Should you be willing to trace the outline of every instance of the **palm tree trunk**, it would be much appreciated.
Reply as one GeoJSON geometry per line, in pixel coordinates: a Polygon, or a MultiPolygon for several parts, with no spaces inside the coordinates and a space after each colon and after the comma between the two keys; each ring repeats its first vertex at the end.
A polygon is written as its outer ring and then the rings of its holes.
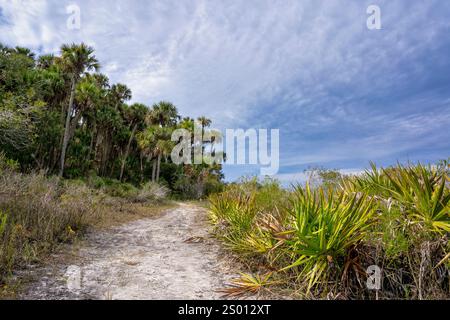
{"type": "Polygon", "coordinates": [[[137,129],[137,124],[135,124],[132,130],[126,149],[125,154],[122,160],[120,175],[120,179],[118,180],[122,181],[123,176],[126,163],[129,153],[131,146],[132,141],[133,141],[135,133],[137,129]]]}
{"type": "Polygon", "coordinates": [[[89,160],[91,160],[92,153],[94,148],[94,144],[96,133],[96,125],[95,121],[93,126],[92,133],[89,149],[89,160]]]}
{"type": "Polygon", "coordinates": [[[69,140],[70,128],[70,123],[72,111],[74,100],[76,85],[75,77],[73,75],[72,77],[71,90],[70,95],[69,104],[66,117],[65,125],[65,129],[61,152],[60,165],[59,176],[62,177],[64,173],[64,169],[66,153],[67,148],[69,140]]]}
{"type": "Polygon", "coordinates": [[[144,172],[143,159],[143,155],[144,154],[140,153],[140,164],[141,180],[141,184],[144,180],[144,172]]]}
{"type": "Polygon", "coordinates": [[[157,167],[156,182],[159,182],[160,174],[161,157],[161,153],[158,154],[157,167]]]}
{"type": "Polygon", "coordinates": [[[71,122],[70,126],[69,135],[69,140],[70,140],[74,137],[75,131],[80,120],[82,115],[80,111],[74,118],[71,122]]]}
{"type": "Polygon", "coordinates": [[[101,128],[97,133],[95,145],[94,150],[94,168],[98,176],[99,175],[100,175],[101,162],[102,156],[102,151],[101,149],[104,130],[101,128]]]}
{"type": "Polygon", "coordinates": [[[155,182],[156,178],[156,169],[157,165],[156,163],[156,159],[153,160],[152,176],[152,182],[155,182]]]}

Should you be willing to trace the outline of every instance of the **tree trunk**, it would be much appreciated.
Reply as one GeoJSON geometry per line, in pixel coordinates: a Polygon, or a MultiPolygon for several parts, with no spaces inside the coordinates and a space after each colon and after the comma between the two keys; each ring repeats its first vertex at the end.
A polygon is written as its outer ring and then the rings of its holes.
{"type": "Polygon", "coordinates": [[[156,159],[153,160],[152,176],[152,182],[155,182],[156,178],[156,169],[157,165],[156,163],[156,159]]]}
{"type": "Polygon", "coordinates": [[[160,174],[161,157],[161,154],[158,154],[157,167],[156,182],[159,182],[160,174]]]}
{"type": "Polygon", "coordinates": [[[141,179],[141,183],[143,183],[144,179],[144,170],[143,159],[143,155],[144,154],[140,153],[140,165],[141,179]]]}
{"type": "Polygon", "coordinates": [[[92,133],[89,149],[89,160],[91,160],[93,149],[94,151],[94,142],[96,134],[96,125],[95,121],[93,126],[92,133]]]}
{"type": "Polygon", "coordinates": [[[107,168],[110,157],[112,146],[112,134],[108,131],[106,131],[105,139],[103,141],[103,147],[102,145],[103,155],[101,167],[101,174],[104,176],[108,175],[107,174],[107,168]]]}
{"type": "Polygon", "coordinates": [[[74,118],[71,122],[69,133],[69,140],[70,140],[74,137],[75,131],[80,120],[82,116],[81,112],[79,112],[74,118]]]}
{"type": "Polygon", "coordinates": [[[66,117],[65,126],[64,136],[63,140],[61,153],[60,164],[59,176],[62,177],[64,173],[64,169],[66,153],[67,148],[69,140],[70,128],[70,123],[72,111],[74,100],[76,85],[75,77],[73,76],[72,75],[71,91],[70,95],[69,104],[66,117]]]}
{"type": "Polygon", "coordinates": [[[122,181],[123,176],[126,163],[129,153],[131,146],[131,144],[134,138],[135,133],[137,129],[137,124],[135,124],[133,128],[126,148],[124,158],[123,156],[121,167],[120,176],[119,180],[122,181]]]}
{"type": "Polygon", "coordinates": [[[104,131],[101,127],[100,129],[97,133],[96,141],[94,151],[94,168],[98,176],[99,174],[100,176],[100,172],[102,157],[102,151],[101,149],[104,131]]]}

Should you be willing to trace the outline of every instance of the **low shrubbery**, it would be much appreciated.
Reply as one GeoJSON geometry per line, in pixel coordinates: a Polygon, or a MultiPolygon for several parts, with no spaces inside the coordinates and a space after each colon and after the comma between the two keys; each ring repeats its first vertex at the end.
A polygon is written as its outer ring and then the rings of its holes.
{"type": "Polygon", "coordinates": [[[0,280],[16,267],[25,265],[38,259],[39,255],[52,249],[56,243],[69,241],[78,233],[82,231],[97,214],[97,202],[93,193],[87,187],[83,187],[65,184],[57,179],[50,179],[38,174],[24,175],[12,172],[3,172],[0,178],[0,213],[1,217],[0,248],[0,280]]]}
{"type": "Polygon", "coordinates": [[[285,191],[274,181],[259,183],[253,180],[229,186],[222,194],[210,196],[211,218],[217,234],[231,250],[239,254],[252,268],[255,275],[248,283],[249,274],[236,283],[229,293],[248,292],[247,283],[254,288],[258,279],[264,279],[266,284],[276,284],[292,289],[302,297],[327,298],[402,298],[421,299],[450,297],[450,264],[449,260],[450,194],[446,170],[418,165],[410,165],[378,170],[375,166],[364,174],[350,177],[340,177],[339,184],[313,187],[308,185],[285,191]],[[368,290],[366,286],[367,277],[366,269],[374,264],[382,269],[382,289],[378,292],[368,290]]]}

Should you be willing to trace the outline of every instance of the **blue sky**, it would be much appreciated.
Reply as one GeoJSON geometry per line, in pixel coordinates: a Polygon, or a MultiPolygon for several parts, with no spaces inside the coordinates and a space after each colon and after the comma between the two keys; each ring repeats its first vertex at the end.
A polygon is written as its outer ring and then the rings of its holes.
{"type": "MultiPolygon", "coordinates": [[[[332,1],[266,1],[260,0],[248,1],[111,1],[40,1],[0,0],[0,41],[9,45],[28,46],[41,53],[56,52],[62,43],[83,41],[94,46],[106,74],[115,82],[125,82],[134,92],[133,100],[149,104],[165,99],[176,103],[182,114],[194,116],[204,115],[213,119],[216,128],[280,128],[281,150],[279,179],[285,182],[304,179],[303,169],[314,164],[351,172],[358,171],[367,166],[370,159],[384,166],[407,161],[433,162],[450,156],[450,1],[360,0],[332,1]],[[371,3],[381,7],[382,30],[368,30],[366,9],[371,3]],[[81,10],[81,30],[69,30],[66,26],[68,4],[78,4],[81,10]]],[[[259,171],[256,166],[226,167],[225,172],[229,180],[259,171]]]]}

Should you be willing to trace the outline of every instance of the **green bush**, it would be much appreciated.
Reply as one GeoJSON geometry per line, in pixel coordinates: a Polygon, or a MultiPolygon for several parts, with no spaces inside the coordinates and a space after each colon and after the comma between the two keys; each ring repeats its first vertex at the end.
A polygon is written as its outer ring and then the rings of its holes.
{"type": "Polygon", "coordinates": [[[123,199],[132,200],[138,196],[139,192],[138,188],[128,183],[123,183],[117,180],[107,178],[103,178],[96,176],[88,178],[87,183],[89,187],[99,190],[112,197],[123,198],[123,199]]]}

